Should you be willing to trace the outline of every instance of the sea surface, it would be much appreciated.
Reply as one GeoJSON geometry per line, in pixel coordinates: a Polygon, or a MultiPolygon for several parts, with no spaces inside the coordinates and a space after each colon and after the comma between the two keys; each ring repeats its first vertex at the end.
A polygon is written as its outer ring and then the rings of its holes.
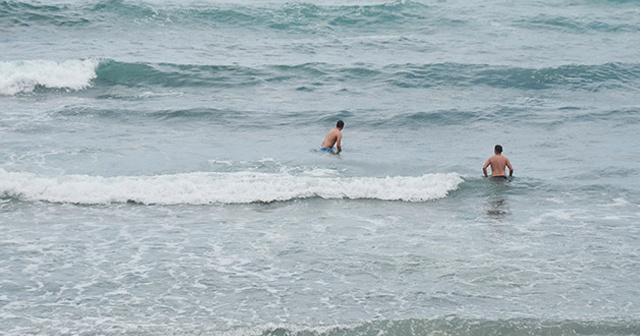
{"type": "Polygon", "coordinates": [[[96,0],[26,1],[0,0],[0,335],[398,335],[640,335],[640,2],[633,0],[430,0],[262,1],[96,0]],[[482,166],[498,143],[515,168],[514,176],[505,182],[482,178],[482,166]],[[318,151],[325,132],[344,119],[343,152],[336,156],[318,151]]]}

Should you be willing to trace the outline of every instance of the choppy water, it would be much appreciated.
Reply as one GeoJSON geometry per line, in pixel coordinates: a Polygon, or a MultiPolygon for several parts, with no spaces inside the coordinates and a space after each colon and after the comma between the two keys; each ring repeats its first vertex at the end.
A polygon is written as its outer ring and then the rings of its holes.
{"type": "Polygon", "coordinates": [[[0,243],[0,334],[18,335],[640,335],[640,142],[637,135],[640,122],[640,5],[635,1],[481,1],[299,1],[0,1],[0,243]],[[481,166],[499,142],[515,166],[515,177],[505,183],[481,178],[481,166]],[[345,121],[343,152],[337,157],[317,151],[323,137],[339,118],[345,121]]]}

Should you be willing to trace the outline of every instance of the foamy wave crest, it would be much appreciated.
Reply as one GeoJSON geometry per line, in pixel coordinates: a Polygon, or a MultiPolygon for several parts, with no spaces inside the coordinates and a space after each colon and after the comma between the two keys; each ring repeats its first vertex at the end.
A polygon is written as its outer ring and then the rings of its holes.
{"type": "Polygon", "coordinates": [[[0,195],[5,198],[15,198],[27,201],[42,201],[60,203],[87,204],[101,204],[133,202],[143,204],[161,204],[165,205],[182,204],[210,204],[217,203],[228,204],[284,201],[316,197],[327,199],[369,199],[420,202],[442,198],[457,187],[463,181],[459,174],[428,174],[417,177],[403,177],[399,176],[382,178],[366,177],[340,177],[296,176],[282,173],[278,174],[255,173],[251,172],[221,173],[204,172],[151,176],[129,176],[107,177],[80,175],[42,176],[30,173],[8,172],[0,169],[0,195]]]}
{"type": "Polygon", "coordinates": [[[0,61],[0,94],[5,95],[14,95],[20,93],[28,93],[33,91],[38,86],[53,89],[81,90],[90,86],[92,80],[96,78],[96,70],[100,62],[95,59],[87,59],[85,60],[69,60],[59,63],[60,62],[42,60],[20,61],[0,61]]]}

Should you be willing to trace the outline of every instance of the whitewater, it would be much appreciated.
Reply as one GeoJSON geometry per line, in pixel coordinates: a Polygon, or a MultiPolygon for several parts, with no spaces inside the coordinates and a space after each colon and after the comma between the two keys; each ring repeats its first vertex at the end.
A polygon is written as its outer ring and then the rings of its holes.
{"type": "Polygon", "coordinates": [[[138,177],[114,177],[110,178],[70,175],[54,178],[22,173],[9,173],[0,170],[1,183],[0,192],[7,197],[22,198],[29,201],[43,201],[63,203],[88,204],[125,203],[130,202],[148,204],[182,204],[243,203],[285,201],[309,197],[357,199],[367,199],[413,201],[425,201],[445,197],[448,191],[455,189],[462,180],[457,174],[436,174],[419,177],[355,178],[325,178],[298,176],[288,174],[240,173],[199,173],[138,177]]]}

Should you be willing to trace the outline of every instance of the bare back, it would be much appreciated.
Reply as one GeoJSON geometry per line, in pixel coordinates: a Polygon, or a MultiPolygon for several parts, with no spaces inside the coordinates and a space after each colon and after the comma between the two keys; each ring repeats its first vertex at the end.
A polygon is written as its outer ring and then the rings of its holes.
{"type": "Polygon", "coordinates": [[[509,176],[513,175],[513,168],[510,161],[507,157],[500,154],[496,154],[487,160],[483,167],[483,171],[486,177],[487,175],[486,169],[491,165],[491,176],[507,176],[506,172],[506,168],[509,168],[509,176]]]}
{"type": "Polygon", "coordinates": [[[333,148],[335,144],[336,148],[337,146],[338,151],[341,151],[341,144],[342,134],[340,129],[336,127],[329,131],[324,140],[321,147],[326,148],[333,148]]]}

